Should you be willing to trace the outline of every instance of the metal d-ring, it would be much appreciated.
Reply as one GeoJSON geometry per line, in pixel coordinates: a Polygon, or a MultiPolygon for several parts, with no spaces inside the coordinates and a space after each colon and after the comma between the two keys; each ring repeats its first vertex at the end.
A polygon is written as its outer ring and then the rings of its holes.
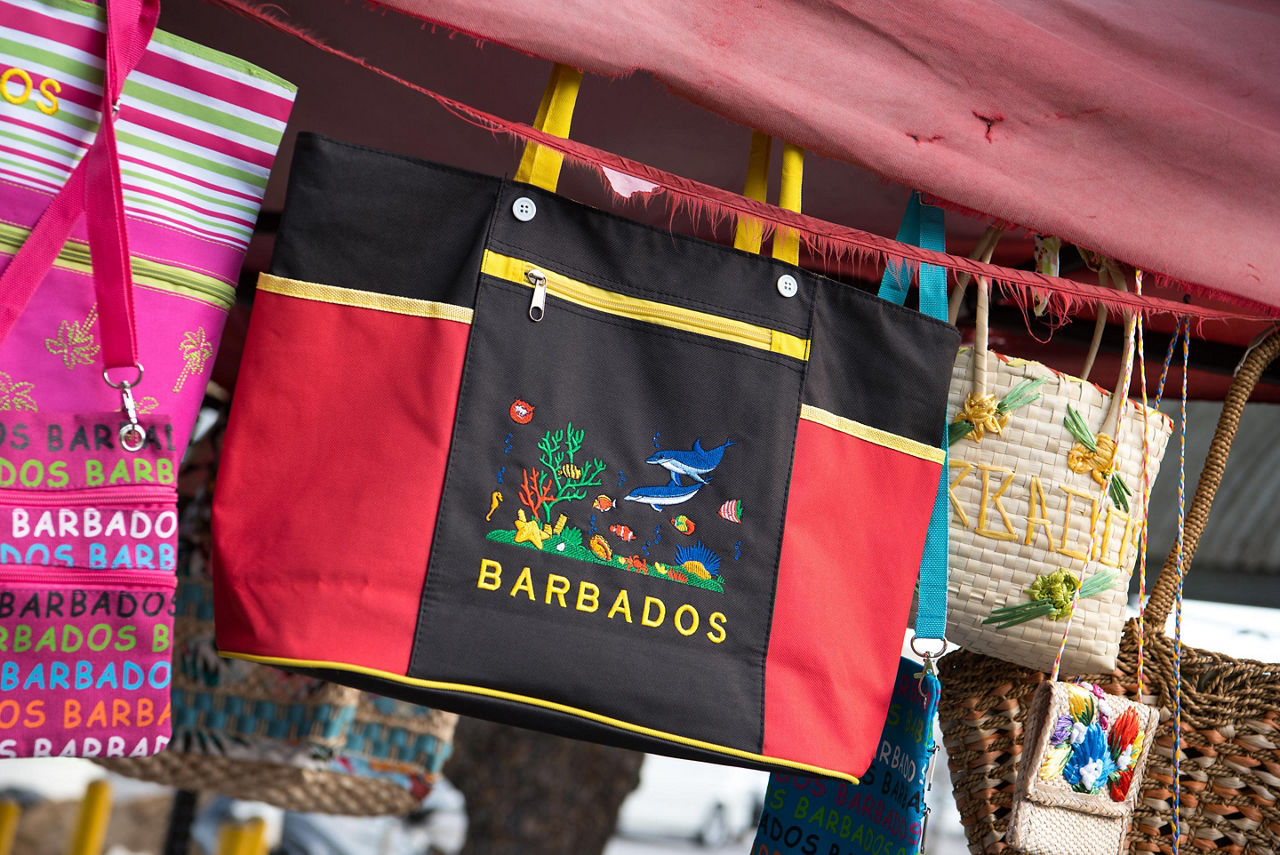
{"type": "Polygon", "coordinates": [[[919,639],[913,636],[910,642],[910,649],[918,656],[925,659],[934,659],[939,658],[948,650],[948,645],[945,639],[938,639],[941,643],[941,648],[935,652],[929,651],[923,651],[917,648],[917,642],[919,639]]]}
{"type": "Polygon", "coordinates": [[[122,381],[118,383],[113,382],[109,377],[108,372],[110,369],[104,368],[102,374],[103,378],[107,385],[114,389],[121,389],[135,387],[140,383],[143,377],[144,370],[141,363],[135,363],[136,374],[136,378],[131,382],[122,381]]]}

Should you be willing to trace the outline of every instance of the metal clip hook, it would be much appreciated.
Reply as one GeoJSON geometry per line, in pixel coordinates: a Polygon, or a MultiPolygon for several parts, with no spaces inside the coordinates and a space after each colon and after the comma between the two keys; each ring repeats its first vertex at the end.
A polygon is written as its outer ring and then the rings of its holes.
{"type": "Polygon", "coordinates": [[[146,441],[146,433],[138,421],[136,403],[131,389],[140,382],[143,376],[143,368],[140,363],[135,366],[137,373],[133,382],[123,381],[116,383],[111,380],[105,368],[103,372],[103,378],[110,387],[121,390],[121,407],[129,422],[121,426],[118,436],[122,448],[132,453],[142,449],[146,441]]]}

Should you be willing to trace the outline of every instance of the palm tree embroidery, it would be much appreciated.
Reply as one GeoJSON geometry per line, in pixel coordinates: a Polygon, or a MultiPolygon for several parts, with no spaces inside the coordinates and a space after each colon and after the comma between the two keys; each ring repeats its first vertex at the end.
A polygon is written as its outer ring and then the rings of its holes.
{"type": "Polygon", "coordinates": [[[37,404],[32,395],[34,388],[33,383],[24,381],[16,381],[7,373],[0,371],[0,411],[23,411],[38,412],[37,404]]]}
{"type": "Polygon", "coordinates": [[[136,400],[136,412],[140,415],[148,414],[156,409],[159,405],[158,400],[152,396],[146,396],[136,400]]]}
{"type": "Polygon", "coordinates": [[[60,324],[57,338],[49,338],[45,340],[46,347],[50,353],[61,356],[66,368],[70,370],[79,365],[93,365],[101,347],[96,344],[92,329],[97,319],[97,303],[91,307],[85,320],[80,322],[65,320],[60,324]]]}
{"type": "Polygon", "coordinates": [[[194,331],[186,332],[178,348],[184,361],[182,371],[178,378],[172,391],[176,393],[180,392],[188,376],[201,374],[213,353],[213,343],[207,338],[203,327],[199,327],[194,331]]]}

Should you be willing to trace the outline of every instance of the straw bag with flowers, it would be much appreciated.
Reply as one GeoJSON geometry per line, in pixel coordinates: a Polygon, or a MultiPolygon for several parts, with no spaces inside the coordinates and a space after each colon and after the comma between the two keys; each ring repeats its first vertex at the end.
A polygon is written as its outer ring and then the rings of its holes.
{"type": "MultiPolygon", "coordinates": [[[[1208,517],[1244,405],[1264,368],[1280,353],[1280,331],[1249,353],[1231,386],[1185,524],[1180,563],[1177,545],[1169,554],[1145,607],[1143,624],[1133,619],[1126,625],[1116,669],[1084,678],[1111,695],[1119,695],[1158,708],[1160,719],[1138,795],[1126,846],[1131,853],[1174,852],[1174,807],[1180,817],[1179,846],[1233,853],[1275,853],[1280,850],[1280,666],[1188,648],[1158,631],[1142,636],[1142,626],[1163,628],[1208,517]]],[[[958,807],[972,853],[1018,852],[1008,837],[1019,762],[1036,741],[1027,729],[1037,717],[1029,714],[1032,697],[1046,676],[969,650],[944,657],[938,666],[944,689],[938,712],[958,807]]],[[[1071,833],[1063,833],[1058,851],[1076,851],[1071,833]]]]}
{"type": "MultiPolygon", "coordinates": [[[[1046,672],[1053,666],[1066,619],[1074,613],[1072,631],[1061,663],[1065,675],[1112,669],[1124,623],[1125,592],[1147,508],[1137,487],[1142,476],[1144,423],[1147,431],[1148,477],[1153,482],[1172,427],[1169,419],[1126,398],[1034,362],[987,353],[988,286],[980,282],[975,347],[962,349],[954,365],[949,397],[950,429],[950,556],[947,639],[961,647],[1046,672]]],[[[1134,353],[1131,329],[1120,364],[1126,390],[1134,353]]]]}

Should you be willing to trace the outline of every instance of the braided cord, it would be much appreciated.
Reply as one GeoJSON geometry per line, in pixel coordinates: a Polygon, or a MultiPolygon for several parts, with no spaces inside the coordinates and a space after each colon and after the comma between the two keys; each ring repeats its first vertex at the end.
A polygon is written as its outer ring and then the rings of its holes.
{"type": "MultiPolygon", "coordinates": [[[[1148,512],[1151,488],[1149,464],[1149,412],[1160,406],[1169,369],[1181,328],[1181,324],[1177,325],[1166,352],[1154,401],[1148,401],[1148,392],[1142,317],[1139,317],[1137,327],[1137,350],[1143,411],[1142,507],[1143,518],[1140,535],[1138,595],[1137,638],[1138,653],[1136,674],[1138,698],[1142,700],[1144,688],[1146,581],[1148,538],[1148,512]]],[[[1141,295],[1143,274],[1139,268],[1135,273],[1136,293],[1141,295]]]]}
{"type": "Polygon", "coordinates": [[[1173,855],[1178,855],[1179,849],[1181,821],[1180,812],[1180,772],[1182,705],[1183,690],[1181,669],[1182,657],[1182,644],[1181,625],[1184,581],[1185,577],[1184,554],[1185,502],[1185,460],[1187,395],[1189,364],[1189,323],[1183,333],[1183,362],[1180,429],[1178,497],[1177,584],[1175,602],[1175,661],[1176,691],[1173,748],[1173,855]]]}
{"type": "MultiPolygon", "coordinates": [[[[1149,408],[1143,330],[1143,319],[1139,317],[1137,325],[1137,356],[1139,368],[1143,423],[1142,490],[1141,506],[1143,514],[1143,523],[1141,528],[1138,572],[1139,578],[1137,632],[1137,685],[1138,701],[1142,700],[1144,689],[1144,633],[1145,587],[1148,529],[1146,518],[1150,492],[1149,466],[1149,408]]],[[[1138,268],[1135,272],[1136,293],[1141,294],[1143,274],[1138,268]]]]}

